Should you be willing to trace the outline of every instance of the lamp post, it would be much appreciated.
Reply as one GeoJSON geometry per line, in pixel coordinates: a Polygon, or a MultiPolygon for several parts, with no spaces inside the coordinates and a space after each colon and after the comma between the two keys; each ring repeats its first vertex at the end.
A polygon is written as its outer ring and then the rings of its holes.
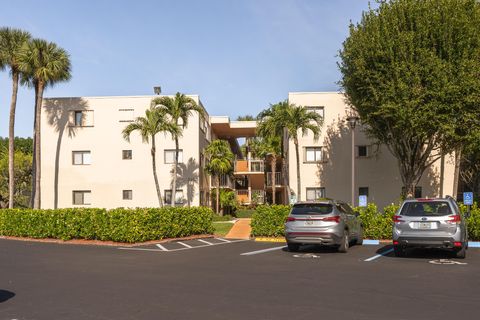
{"type": "Polygon", "coordinates": [[[161,93],[161,87],[159,86],[154,86],[154,92],[156,95],[160,95],[161,93]]]}
{"type": "Polygon", "coordinates": [[[355,137],[355,130],[356,124],[359,119],[358,117],[352,114],[348,116],[346,120],[347,120],[352,133],[351,146],[351,202],[352,208],[355,204],[355,165],[354,161],[355,157],[355,143],[354,145],[355,137]]]}

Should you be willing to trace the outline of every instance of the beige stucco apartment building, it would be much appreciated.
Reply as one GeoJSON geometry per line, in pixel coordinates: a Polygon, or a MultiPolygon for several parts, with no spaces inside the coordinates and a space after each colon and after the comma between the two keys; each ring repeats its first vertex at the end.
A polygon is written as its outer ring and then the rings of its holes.
{"type": "MultiPolygon", "coordinates": [[[[143,116],[154,96],[124,96],[110,97],[48,98],[43,101],[41,131],[42,183],[41,208],[58,208],[84,206],[112,208],[121,207],[156,207],[158,203],[153,177],[149,144],[143,142],[137,133],[133,133],[129,142],[122,138],[122,129],[137,117],[143,116]]],[[[241,204],[260,203],[271,200],[272,176],[270,165],[262,159],[253,159],[250,153],[242,154],[238,139],[254,137],[256,132],[256,121],[232,121],[226,116],[208,116],[204,121],[194,112],[188,123],[179,142],[180,148],[176,200],[178,206],[210,205],[211,180],[204,172],[205,162],[204,149],[212,139],[224,139],[228,141],[236,158],[233,175],[221,177],[221,186],[235,191],[237,199],[241,204]]],[[[341,93],[290,93],[288,98],[291,103],[309,107],[325,116],[320,140],[314,141],[310,133],[300,139],[302,200],[325,197],[351,201],[351,131],[345,121],[347,106],[341,93]]],[[[376,148],[362,132],[361,126],[357,126],[355,140],[355,199],[361,194],[368,194],[368,200],[383,206],[397,199],[402,188],[396,161],[385,147],[376,148]]],[[[175,146],[170,136],[158,133],[156,148],[157,171],[162,195],[167,204],[172,195],[171,182],[175,146]]],[[[440,164],[436,163],[425,175],[420,184],[422,197],[440,195],[442,185],[445,194],[451,193],[453,182],[453,161],[447,158],[442,182],[440,178],[440,164]]],[[[278,160],[276,178],[276,197],[279,204],[296,198],[297,189],[294,144],[289,141],[288,178],[292,194],[288,197],[281,170],[282,159],[278,160]]],[[[190,95],[199,105],[203,106],[197,95],[190,95]]]]}

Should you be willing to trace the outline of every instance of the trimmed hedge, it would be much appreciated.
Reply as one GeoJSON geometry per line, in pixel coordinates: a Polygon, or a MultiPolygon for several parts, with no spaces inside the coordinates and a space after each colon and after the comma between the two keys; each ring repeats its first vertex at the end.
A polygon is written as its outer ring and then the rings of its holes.
{"type": "MultiPolygon", "coordinates": [[[[353,209],[358,212],[364,228],[364,237],[371,239],[391,239],[392,235],[392,227],[393,223],[392,218],[399,208],[399,205],[392,204],[384,208],[381,214],[375,204],[372,203],[363,208],[357,207],[353,209]]],[[[292,206],[281,206],[283,205],[267,206],[265,205],[257,207],[256,213],[253,214],[251,223],[253,236],[284,237],[284,223],[292,206]]],[[[470,241],[476,241],[480,240],[480,207],[475,203],[471,208],[471,213],[470,217],[466,219],[468,228],[469,238],[470,241]]],[[[467,212],[466,206],[460,204],[461,212],[467,212]]]]}
{"type": "Polygon", "coordinates": [[[53,238],[65,240],[76,239],[84,239],[133,243],[154,240],[187,236],[198,234],[213,234],[213,213],[210,208],[202,207],[178,208],[165,207],[167,208],[140,208],[130,209],[120,208],[111,210],[92,208],[80,208],[45,210],[21,209],[6,209],[0,210],[0,235],[39,238],[53,238]]]}

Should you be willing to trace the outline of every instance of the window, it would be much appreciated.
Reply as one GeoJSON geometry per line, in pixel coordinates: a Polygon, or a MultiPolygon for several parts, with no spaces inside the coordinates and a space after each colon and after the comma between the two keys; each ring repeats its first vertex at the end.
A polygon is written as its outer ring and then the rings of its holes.
{"type": "MultiPolygon", "coordinates": [[[[422,187],[418,186],[415,187],[415,192],[414,197],[417,198],[422,198],[422,187]]],[[[402,187],[402,194],[405,194],[405,187],[402,187]]]]}
{"type": "Polygon", "coordinates": [[[319,162],[323,160],[322,153],[322,147],[306,147],[305,150],[305,162],[319,162]]]}
{"type": "Polygon", "coordinates": [[[132,200],[132,194],[133,196],[132,190],[123,190],[122,192],[123,200],[132,200]]]}
{"type": "MultiPolygon", "coordinates": [[[[165,150],[165,157],[164,155],[165,164],[174,164],[175,162],[175,150],[165,150]]],[[[179,163],[183,163],[183,150],[180,149],[179,152],[178,157],[178,161],[179,163]]]]}
{"type": "Polygon", "coordinates": [[[368,146],[364,145],[359,145],[361,146],[357,146],[357,156],[360,157],[368,157],[369,155],[368,148],[369,150],[368,146]]]}
{"type": "Polygon", "coordinates": [[[322,106],[306,106],[306,108],[310,111],[311,111],[318,113],[323,119],[324,115],[324,107],[322,106]]]}
{"type": "Polygon", "coordinates": [[[125,160],[131,160],[132,158],[132,150],[122,150],[122,159],[125,160]]]}
{"type": "Polygon", "coordinates": [[[84,191],[73,191],[73,205],[90,205],[91,203],[91,192],[90,190],[86,190],[84,191]]]}
{"type": "Polygon", "coordinates": [[[70,111],[70,124],[71,126],[80,127],[91,127],[94,125],[93,110],[72,110],[74,111],[70,111]]]}
{"type": "Polygon", "coordinates": [[[133,122],[135,118],[134,117],[134,109],[130,108],[131,109],[119,109],[119,116],[120,114],[119,122],[133,122]]]}
{"type": "Polygon", "coordinates": [[[367,187],[359,187],[359,196],[367,196],[368,198],[369,194],[369,188],[367,187]]]}
{"type": "MultiPolygon", "coordinates": [[[[184,197],[183,196],[183,191],[182,189],[178,189],[176,190],[175,203],[178,204],[182,204],[183,202],[184,197]]],[[[171,202],[172,190],[164,190],[164,201],[166,205],[171,204],[171,202]]]]}
{"type": "Polygon", "coordinates": [[[82,111],[75,111],[75,126],[82,126],[83,122],[83,116],[82,111]]]}
{"type": "Polygon", "coordinates": [[[73,165],[90,165],[91,163],[91,152],[89,151],[72,151],[72,161],[73,165]]]}
{"type": "Polygon", "coordinates": [[[306,200],[308,201],[312,201],[317,200],[323,198],[325,198],[325,188],[323,187],[319,187],[321,188],[306,188],[306,200]]]}

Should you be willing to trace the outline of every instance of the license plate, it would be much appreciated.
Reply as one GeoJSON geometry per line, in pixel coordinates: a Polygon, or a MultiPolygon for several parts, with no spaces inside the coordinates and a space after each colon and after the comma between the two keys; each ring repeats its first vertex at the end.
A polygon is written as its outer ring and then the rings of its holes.
{"type": "Polygon", "coordinates": [[[314,224],[312,223],[315,221],[311,220],[306,220],[305,223],[306,226],[310,226],[314,224]]]}
{"type": "Polygon", "coordinates": [[[431,223],[429,222],[419,222],[418,228],[421,229],[431,229],[432,227],[431,223]]]}

